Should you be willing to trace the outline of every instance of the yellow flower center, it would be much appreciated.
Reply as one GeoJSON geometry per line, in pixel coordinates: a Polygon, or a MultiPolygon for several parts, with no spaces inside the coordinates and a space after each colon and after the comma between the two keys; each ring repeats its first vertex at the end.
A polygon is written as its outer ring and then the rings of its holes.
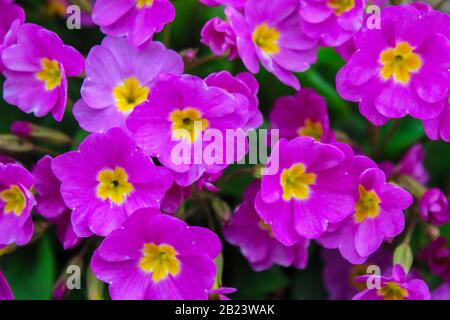
{"type": "Polygon", "coordinates": [[[172,122],[172,134],[174,138],[181,139],[185,139],[193,143],[199,136],[202,131],[206,130],[209,125],[209,121],[201,117],[201,113],[197,109],[193,108],[187,108],[183,110],[178,109],[174,111],[170,114],[170,118],[172,122]]]}
{"type": "Polygon", "coordinates": [[[298,135],[301,136],[307,136],[312,137],[318,141],[320,141],[322,137],[323,133],[323,128],[321,123],[319,122],[314,122],[310,119],[306,119],[304,126],[298,129],[298,135]]]}
{"type": "Polygon", "coordinates": [[[394,282],[387,282],[383,287],[377,290],[377,294],[381,296],[386,300],[404,300],[404,298],[408,296],[408,292],[405,288],[401,287],[398,283],[394,282]]]}
{"type": "Polygon", "coordinates": [[[48,2],[47,9],[47,14],[49,15],[53,15],[55,14],[60,16],[63,17],[66,15],[66,5],[62,2],[59,0],[51,0],[48,2]]]}
{"type": "Polygon", "coordinates": [[[261,219],[258,223],[259,228],[263,230],[264,231],[265,231],[273,238],[274,236],[272,228],[269,224],[267,224],[262,220],[261,219]]]}
{"type": "Polygon", "coordinates": [[[276,28],[270,27],[264,22],[257,27],[253,33],[252,37],[255,44],[264,51],[268,55],[276,54],[280,51],[280,47],[278,45],[278,41],[280,37],[280,34],[276,28]]]}
{"type": "Polygon", "coordinates": [[[129,112],[133,110],[136,106],[147,100],[149,92],[149,88],[141,85],[135,77],[131,77],[123,81],[123,83],[117,86],[113,90],[113,94],[116,100],[116,104],[118,109],[123,112],[129,112]]]}
{"type": "Polygon", "coordinates": [[[110,199],[114,204],[121,205],[129,194],[134,191],[133,185],[128,182],[128,176],[125,170],[121,167],[117,167],[113,170],[107,169],[103,170],[98,174],[97,179],[99,183],[97,189],[97,196],[103,200],[110,199]]]}
{"type": "Polygon", "coordinates": [[[153,5],[154,0],[137,0],[137,4],[136,4],[139,9],[141,9],[145,6],[150,7],[153,5]]]}
{"type": "Polygon", "coordinates": [[[165,244],[157,245],[153,243],[145,243],[143,249],[143,255],[139,262],[139,266],[141,270],[147,273],[152,273],[152,280],[156,283],[164,279],[169,275],[174,276],[178,275],[180,272],[180,262],[177,257],[178,253],[173,247],[173,246],[165,244]]]}
{"type": "Polygon", "coordinates": [[[355,281],[355,278],[359,276],[366,275],[367,273],[367,269],[369,265],[367,262],[366,264],[356,265],[352,267],[349,275],[349,279],[350,285],[358,291],[361,291],[367,288],[365,282],[361,282],[355,281]]]}
{"type": "Polygon", "coordinates": [[[24,194],[20,188],[16,185],[11,185],[10,188],[0,192],[0,199],[5,203],[4,212],[7,214],[13,213],[17,216],[21,215],[26,205],[26,198],[24,194]]]}
{"type": "Polygon", "coordinates": [[[380,72],[381,76],[384,80],[388,80],[392,77],[397,82],[399,82],[405,85],[409,82],[412,73],[416,72],[420,69],[422,62],[419,55],[413,52],[412,46],[407,42],[399,42],[395,48],[389,48],[380,53],[380,61],[383,66],[380,72]]]}
{"type": "Polygon", "coordinates": [[[62,77],[61,79],[61,71],[59,66],[59,62],[55,60],[51,60],[47,58],[41,59],[41,64],[42,70],[35,74],[38,79],[45,82],[45,89],[48,91],[53,90],[61,84],[62,77]]]}
{"type": "Polygon", "coordinates": [[[356,204],[356,210],[354,216],[357,223],[361,223],[368,218],[373,218],[377,217],[380,211],[380,207],[379,205],[381,201],[376,192],[372,190],[370,191],[366,190],[364,186],[360,185],[358,186],[359,194],[359,198],[356,204]]]}
{"type": "Polygon", "coordinates": [[[355,4],[355,1],[353,0],[328,0],[327,4],[329,8],[335,9],[335,15],[339,16],[340,15],[344,12],[347,12],[354,8],[355,4]]]}
{"type": "Polygon", "coordinates": [[[316,177],[315,173],[307,173],[304,164],[298,163],[293,165],[288,169],[284,169],[281,175],[281,183],[283,191],[283,195],[282,196],[284,200],[289,201],[294,197],[295,199],[302,200],[309,198],[309,186],[315,183],[316,177]]]}

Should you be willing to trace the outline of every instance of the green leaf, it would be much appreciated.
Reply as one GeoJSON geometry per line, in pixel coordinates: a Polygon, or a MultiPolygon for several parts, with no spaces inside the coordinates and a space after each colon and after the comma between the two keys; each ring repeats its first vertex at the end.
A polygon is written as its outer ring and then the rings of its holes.
{"type": "Polygon", "coordinates": [[[401,244],[396,248],[394,252],[393,261],[394,265],[396,264],[400,264],[404,269],[406,273],[408,273],[412,265],[413,261],[413,254],[411,249],[409,245],[407,244],[401,244]]]}
{"type": "Polygon", "coordinates": [[[55,268],[56,264],[53,251],[49,237],[45,236],[42,240],[28,247],[21,248],[16,252],[10,255],[6,255],[0,259],[0,263],[3,271],[13,291],[15,299],[22,300],[26,299],[37,300],[46,300],[51,298],[54,282],[56,277],[55,268]]]}

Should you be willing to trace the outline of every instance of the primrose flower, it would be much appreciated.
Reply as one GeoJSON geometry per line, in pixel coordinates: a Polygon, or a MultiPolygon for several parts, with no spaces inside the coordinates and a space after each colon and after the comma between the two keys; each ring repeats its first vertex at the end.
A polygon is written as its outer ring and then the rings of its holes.
{"type": "Polygon", "coordinates": [[[278,170],[273,174],[262,175],[261,190],[256,197],[255,206],[258,213],[265,223],[271,226],[275,238],[285,245],[293,245],[304,238],[313,239],[319,238],[328,228],[328,224],[340,222],[352,214],[355,201],[351,193],[351,182],[346,171],[347,158],[352,156],[350,147],[341,145],[322,144],[309,137],[298,137],[288,142],[282,138],[274,148],[276,156],[273,151],[268,163],[269,169],[278,161],[278,170]]]}
{"type": "Polygon", "coordinates": [[[30,191],[34,184],[34,177],[24,168],[17,164],[0,164],[0,247],[14,243],[18,245],[24,245],[31,240],[34,230],[34,225],[31,216],[32,209],[36,203],[35,199],[30,191]]]}
{"type": "Polygon", "coordinates": [[[365,29],[355,36],[355,43],[358,50],[338,73],[336,81],[337,89],[341,96],[348,100],[358,102],[360,111],[366,118],[376,125],[382,125],[390,118],[399,118],[409,115],[415,118],[426,120],[436,118],[442,111],[446,102],[450,85],[450,47],[447,28],[450,23],[450,17],[446,14],[435,11],[424,13],[410,5],[398,5],[384,8],[381,12],[381,29],[365,29]]]}
{"type": "Polygon", "coordinates": [[[192,193],[192,187],[190,186],[186,187],[182,187],[174,183],[167,191],[163,199],[162,199],[160,208],[163,213],[171,214],[175,214],[180,207],[184,200],[191,197],[192,193]]]}
{"type": "Polygon", "coordinates": [[[450,209],[449,202],[447,197],[439,188],[433,188],[426,191],[420,199],[419,202],[419,213],[421,217],[424,221],[428,221],[437,226],[443,225],[450,222],[450,209]]]}
{"type": "Polygon", "coordinates": [[[66,205],[61,195],[60,189],[61,187],[61,183],[56,177],[52,170],[52,164],[53,158],[49,156],[45,156],[40,160],[38,161],[33,169],[32,173],[36,181],[34,189],[36,193],[36,211],[44,217],[55,223],[57,231],[57,237],[63,245],[64,249],[68,249],[77,245],[80,241],[79,237],[75,234],[71,221],[71,211],[66,205]]]}
{"type": "Polygon", "coordinates": [[[203,137],[205,130],[214,129],[210,131],[226,137],[226,129],[242,129],[248,120],[248,104],[244,104],[237,96],[217,87],[208,86],[202,79],[190,75],[178,76],[167,74],[161,74],[154,83],[147,102],[139,105],[127,119],[127,125],[138,145],[151,156],[157,157],[161,163],[172,171],[176,183],[182,186],[188,186],[199,179],[205,173],[216,173],[224,169],[227,165],[225,151],[227,147],[224,139],[219,142],[223,152],[219,152],[214,159],[203,159],[204,151],[215,147],[218,143],[213,144],[203,137]],[[199,162],[198,155],[202,158],[199,162]]]}
{"type": "Polygon", "coordinates": [[[445,282],[450,282],[450,248],[447,247],[447,239],[444,237],[439,237],[428,244],[428,245],[420,254],[420,259],[427,261],[430,270],[433,274],[441,276],[445,282]]]}
{"type": "Polygon", "coordinates": [[[447,142],[450,142],[450,97],[448,97],[445,108],[439,116],[433,119],[428,120],[424,120],[423,123],[424,128],[427,135],[430,139],[435,140],[441,139],[447,142]]]}
{"type": "Polygon", "coordinates": [[[211,73],[205,80],[206,84],[211,87],[217,87],[223,89],[232,94],[241,102],[242,108],[247,103],[248,115],[248,121],[243,127],[243,129],[257,129],[263,122],[263,117],[259,109],[258,93],[259,89],[259,84],[253,75],[247,72],[238,73],[234,78],[228,71],[221,71],[216,73],[211,73]]]}
{"type": "Polygon", "coordinates": [[[122,228],[110,234],[102,243],[94,253],[91,264],[92,271],[99,279],[109,284],[111,298],[117,300],[177,300],[181,299],[192,300],[208,300],[208,293],[213,286],[216,273],[214,259],[221,252],[221,244],[217,235],[205,228],[188,226],[185,222],[169,215],[161,214],[157,209],[141,209],[133,214],[124,224],[122,228]]]}
{"type": "Polygon", "coordinates": [[[304,32],[311,38],[320,40],[320,44],[326,46],[337,46],[342,44],[353,36],[353,34],[361,29],[363,20],[364,12],[365,0],[305,0],[300,2],[300,10],[301,26],[304,32]]]}
{"type": "Polygon", "coordinates": [[[0,6],[2,9],[0,12],[0,73],[4,69],[1,57],[4,49],[16,41],[16,37],[17,31],[21,24],[23,24],[25,20],[25,13],[23,9],[18,5],[14,3],[14,0],[0,0],[0,6]]]}
{"type": "Polygon", "coordinates": [[[240,247],[241,252],[247,259],[255,271],[260,271],[268,269],[274,264],[278,264],[286,267],[291,266],[302,269],[306,266],[308,259],[308,254],[309,240],[302,238],[296,244],[289,246],[285,246],[274,237],[271,227],[260,218],[255,210],[254,205],[256,195],[260,189],[260,181],[255,181],[246,190],[243,197],[244,201],[236,210],[229,224],[224,225],[224,235],[226,240],[231,243],[240,247]]]}
{"type": "Polygon", "coordinates": [[[384,240],[392,239],[403,231],[405,222],[403,211],[412,204],[413,198],[407,191],[386,182],[384,172],[377,168],[375,163],[367,157],[356,155],[351,163],[349,175],[355,179],[353,193],[355,206],[352,215],[345,220],[331,227],[332,231],[323,234],[319,241],[326,248],[337,248],[345,259],[354,264],[364,263],[370,255],[378,249],[384,240]]]}
{"type": "Polygon", "coordinates": [[[281,138],[292,139],[299,136],[308,136],[313,138],[320,142],[330,142],[334,139],[334,135],[330,127],[326,101],[323,97],[317,94],[313,89],[303,88],[293,96],[284,96],[277,99],[271,112],[269,118],[272,127],[279,130],[281,138]]]}
{"type": "MultiPolygon", "coordinates": [[[[391,277],[382,276],[378,276],[381,286],[379,289],[375,288],[366,289],[360,292],[353,297],[353,300],[430,300],[430,293],[427,285],[424,281],[417,279],[408,280],[407,276],[402,266],[398,264],[396,264],[393,269],[391,277]]],[[[369,277],[377,277],[374,275],[368,275],[364,276],[355,277],[355,281],[365,283],[369,277]]]]}
{"type": "Polygon", "coordinates": [[[84,67],[84,61],[82,55],[72,47],[65,45],[56,34],[35,24],[23,24],[17,32],[17,43],[10,46],[3,51],[2,60],[5,67],[4,73],[6,80],[4,84],[3,97],[9,103],[17,106],[26,113],[32,113],[38,117],[44,116],[50,112],[57,121],[61,120],[64,114],[67,100],[67,77],[81,74],[84,67]]]}
{"type": "Polygon", "coordinates": [[[173,21],[175,17],[175,8],[169,0],[124,0],[120,1],[102,0],[97,0],[94,6],[92,14],[92,18],[95,23],[100,26],[102,32],[111,36],[121,37],[126,36],[130,44],[136,47],[140,46],[151,40],[154,34],[162,31],[165,25],[173,21]]]}
{"type": "Polygon", "coordinates": [[[9,285],[1,270],[0,271],[0,300],[13,300],[14,298],[13,294],[9,285]]]}
{"type": "Polygon", "coordinates": [[[119,228],[130,215],[138,209],[148,207],[159,207],[162,198],[172,184],[172,178],[167,169],[155,166],[150,158],[137,148],[133,140],[120,128],[114,128],[103,134],[91,134],[80,145],[78,151],[68,152],[54,159],[52,163],[53,172],[61,182],[61,193],[65,203],[72,211],[71,219],[75,233],[80,237],[88,237],[93,234],[104,236],[119,228]]]}
{"type": "Polygon", "coordinates": [[[237,45],[239,54],[248,70],[256,74],[259,70],[259,60],[267,70],[275,75],[282,82],[298,90],[300,86],[299,82],[293,73],[307,70],[311,64],[316,61],[317,41],[306,36],[301,29],[298,11],[299,7],[299,0],[281,0],[277,1],[265,0],[247,0],[243,14],[232,7],[225,8],[225,12],[231,26],[237,38],[237,45]]]}
{"type": "Polygon", "coordinates": [[[431,296],[431,299],[434,300],[450,300],[450,283],[444,283],[434,290],[431,296]]]}
{"type": "Polygon", "coordinates": [[[357,293],[366,288],[366,284],[354,280],[355,277],[368,274],[370,273],[368,269],[369,265],[374,265],[378,266],[384,275],[387,270],[391,270],[392,254],[382,249],[380,249],[370,256],[366,263],[354,265],[343,259],[341,255],[334,250],[323,249],[321,253],[321,256],[324,263],[323,274],[324,285],[329,295],[329,299],[334,300],[349,300],[357,293]]]}
{"type": "Polygon", "coordinates": [[[161,71],[180,75],[183,71],[183,63],[181,58],[176,52],[167,49],[159,42],[152,42],[144,49],[139,50],[129,45],[124,38],[106,37],[100,46],[92,48],[86,60],[86,76],[81,91],[82,98],[74,106],[73,113],[82,128],[91,132],[103,132],[115,127],[125,128],[125,120],[136,106],[146,101],[154,79],[161,71]]]}
{"type": "Polygon", "coordinates": [[[236,44],[236,37],[231,27],[228,22],[224,21],[218,17],[214,17],[205,24],[201,31],[201,42],[209,46],[212,52],[217,56],[221,56],[228,52],[228,57],[230,61],[236,58],[238,54],[236,44]]]}

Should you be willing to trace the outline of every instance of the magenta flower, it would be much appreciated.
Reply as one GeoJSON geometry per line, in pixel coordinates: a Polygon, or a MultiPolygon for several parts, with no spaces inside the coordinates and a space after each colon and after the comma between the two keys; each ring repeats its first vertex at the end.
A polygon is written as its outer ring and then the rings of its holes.
{"type": "Polygon", "coordinates": [[[91,267],[95,275],[101,280],[111,285],[109,289],[112,300],[173,300],[184,299],[189,300],[208,299],[208,293],[213,287],[216,271],[214,259],[221,251],[220,239],[212,232],[205,228],[188,226],[185,222],[171,216],[162,214],[157,209],[142,209],[133,214],[125,223],[122,228],[110,234],[102,243],[95,252],[92,259],[91,267]]]}
{"type": "Polygon", "coordinates": [[[237,37],[237,45],[239,54],[248,70],[256,74],[259,70],[259,60],[267,70],[275,75],[282,82],[296,89],[300,88],[299,82],[293,73],[307,70],[316,60],[317,42],[305,35],[300,27],[300,21],[298,11],[300,3],[296,0],[282,0],[278,1],[264,0],[247,0],[245,7],[244,14],[231,7],[226,8],[225,12],[232,28],[237,37]]]}
{"type": "Polygon", "coordinates": [[[100,46],[92,48],[86,60],[86,76],[81,91],[82,98],[75,105],[73,111],[75,117],[83,129],[92,132],[103,132],[115,127],[125,128],[125,120],[135,107],[146,100],[154,79],[161,71],[180,75],[183,71],[183,63],[181,58],[176,52],[167,49],[160,42],[152,42],[144,49],[139,50],[129,45],[125,39],[106,37],[100,46]]]}
{"type": "Polygon", "coordinates": [[[313,89],[303,88],[293,96],[284,96],[277,99],[271,112],[269,118],[272,128],[279,129],[280,137],[288,139],[292,139],[299,136],[309,136],[321,142],[329,142],[334,140],[334,134],[330,127],[326,101],[323,97],[317,94],[313,89]]]}
{"type": "Polygon", "coordinates": [[[421,217],[424,221],[430,222],[435,225],[439,226],[450,222],[450,208],[447,196],[438,188],[433,188],[426,191],[420,199],[419,204],[419,213],[421,217]]]}
{"type": "Polygon", "coordinates": [[[351,193],[350,179],[346,173],[346,157],[352,157],[349,147],[322,144],[309,137],[298,137],[288,142],[284,138],[275,146],[276,154],[279,154],[279,160],[272,153],[268,166],[272,167],[277,160],[279,165],[275,174],[267,174],[262,176],[261,190],[256,197],[256,210],[265,223],[271,226],[275,238],[285,245],[293,245],[304,238],[313,239],[319,238],[327,229],[329,223],[336,223],[341,221],[352,214],[355,202],[351,193]]]}
{"type": "Polygon", "coordinates": [[[3,50],[16,41],[16,37],[17,31],[21,24],[23,24],[25,20],[25,13],[23,9],[18,5],[14,3],[14,0],[0,0],[0,6],[2,9],[0,12],[0,72],[2,72],[4,68],[1,57],[3,50]]]}
{"type": "Polygon", "coordinates": [[[431,299],[434,300],[450,300],[450,283],[444,283],[435,289],[431,295],[431,299]]]}
{"type": "Polygon", "coordinates": [[[257,129],[263,122],[263,117],[259,109],[259,102],[258,98],[259,84],[253,75],[247,72],[238,73],[234,78],[228,71],[220,71],[222,72],[212,73],[204,80],[206,84],[211,87],[217,87],[223,89],[232,94],[240,101],[242,108],[246,103],[248,111],[248,121],[243,127],[243,129],[257,129]]]}
{"type": "Polygon", "coordinates": [[[238,290],[237,289],[228,287],[221,287],[216,289],[208,291],[209,296],[209,300],[231,300],[225,295],[234,293],[238,290]]]}
{"type": "Polygon", "coordinates": [[[441,114],[437,117],[433,119],[428,120],[424,120],[423,123],[424,128],[427,135],[430,139],[435,140],[441,139],[447,142],[450,142],[450,97],[448,97],[446,105],[444,109],[441,114]]]}
{"type": "Polygon", "coordinates": [[[31,216],[31,212],[36,203],[35,199],[30,190],[34,184],[34,177],[24,168],[17,164],[0,164],[0,247],[14,243],[18,245],[24,245],[31,240],[34,230],[34,225],[31,216]]]}
{"type": "MultiPolygon", "coordinates": [[[[67,9],[72,4],[70,0],[47,0],[47,4],[46,11],[47,14],[52,15],[56,14],[63,18],[68,18],[67,9]]],[[[80,21],[82,26],[90,27],[95,25],[92,20],[91,13],[87,12],[87,8],[80,6],[81,13],[80,17],[80,21]]],[[[92,6],[96,0],[87,0],[86,4],[92,6]]]]}
{"type": "Polygon", "coordinates": [[[9,285],[1,270],[0,271],[0,300],[13,300],[14,298],[13,294],[9,285]]]}
{"type": "Polygon", "coordinates": [[[372,255],[366,263],[354,265],[343,259],[341,255],[334,250],[328,250],[326,249],[322,251],[321,256],[324,263],[323,274],[324,285],[329,295],[329,299],[334,300],[350,300],[357,292],[365,289],[365,283],[358,282],[354,280],[355,277],[368,274],[367,268],[371,265],[377,265],[384,275],[388,269],[391,272],[392,254],[382,249],[379,250],[372,255]]]}
{"type": "Polygon", "coordinates": [[[102,32],[108,35],[120,37],[127,36],[129,43],[136,47],[140,46],[151,40],[154,34],[162,31],[165,25],[173,21],[175,17],[175,9],[169,0],[97,0],[94,6],[92,16],[93,22],[100,26],[102,32]]]}
{"type": "Polygon", "coordinates": [[[69,249],[75,246],[80,242],[80,238],[75,233],[71,221],[71,211],[66,205],[61,195],[60,189],[61,187],[61,183],[56,177],[51,168],[53,159],[49,156],[45,156],[40,160],[39,160],[33,169],[33,175],[36,181],[35,185],[36,199],[36,210],[39,214],[53,222],[56,226],[58,238],[63,245],[64,249],[69,249]]]}
{"type": "Polygon", "coordinates": [[[174,183],[167,191],[162,199],[160,208],[161,212],[169,214],[175,214],[180,207],[184,200],[190,198],[192,194],[192,186],[182,187],[174,183]]]}
{"type": "MultiPolygon", "coordinates": [[[[205,130],[216,129],[225,138],[227,129],[242,129],[248,120],[248,105],[235,95],[217,87],[210,87],[200,78],[188,75],[178,76],[167,74],[161,74],[155,81],[147,101],[136,108],[127,120],[127,125],[136,140],[137,144],[151,156],[157,157],[161,163],[172,171],[176,183],[182,186],[188,186],[199,179],[204,173],[216,173],[224,169],[227,165],[226,153],[218,154],[212,159],[203,159],[204,150],[211,147],[212,142],[203,137],[205,130]],[[179,159],[173,159],[177,158],[179,148],[186,154],[179,159]],[[197,159],[200,155],[201,161],[197,159]],[[173,152],[177,155],[173,156],[173,152]]],[[[227,150],[225,145],[222,150],[227,150]]]]}
{"type": "Polygon", "coordinates": [[[413,198],[408,192],[387,182],[384,174],[371,159],[363,156],[355,156],[350,165],[350,175],[355,179],[353,193],[355,206],[352,215],[342,222],[332,227],[332,231],[323,234],[319,241],[326,248],[337,248],[345,259],[354,264],[360,264],[365,262],[369,256],[379,248],[384,240],[392,239],[403,231],[405,222],[403,211],[412,204],[413,198]]]}
{"type": "Polygon", "coordinates": [[[236,44],[236,36],[228,22],[224,21],[218,17],[214,17],[205,24],[201,31],[201,42],[210,47],[211,51],[217,56],[221,56],[228,52],[228,60],[232,60],[236,58],[238,54],[236,44]]]}
{"type": "Polygon", "coordinates": [[[292,266],[302,269],[306,266],[308,259],[308,254],[309,240],[302,238],[295,244],[290,246],[285,246],[275,238],[270,225],[266,224],[258,215],[254,206],[256,196],[260,189],[260,181],[254,181],[245,191],[243,197],[243,203],[238,206],[229,224],[226,224],[223,228],[225,239],[229,242],[240,247],[241,252],[251,264],[252,268],[256,271],[260,271],[268,269],[274,264],[278,264],[285,267],[292,266]]]}
{"type": "Polygon", "coordinates": [[[305,0],[300,2],[300,9],[301,27],[308,36],[314,39],[318,39],[322,45],[329,46],[337,46],[342,44],[353,36],[353,34],[360,30],[362,26],[364,12],[365,0],[352,0],[348,1],[340,0],[305,0]]]}
{"type": "Polygon", "coordinates": [[[450,282],[450,248],[447,248],[447,242],[448,240],[444,237],[440,237],[429,243],[429,244],[420,254],[420,259],[427,261],[430,270],[433,274],[441,276],[445,282],[450,282]]]}
{"type": "Polygon", "coordinates": [[[3,51],[2,58],[5,67],[4,74],[6,78],[3,95],[4,99],[9,103],[17,106],[26,113],[32,113],[38,117],[44,116],[50,112],[57,121],[61,120],[64,114],[67,100],[67,76],[77,76],[83,71],[84,63],[82,55],[72,47],[65,45],[56,34],[37,25],[31,24],[23,24],[17,32],[17,44],[11,45],[3,51]]]}
{"type": "Polygon", "coordinates": [[[17,161],[16,161],[12,158],[8,156],[0,154],[0,164],[17,163],[17,161]]]}
{"type": "Polygon", "coordinates": [[[423,14],[413,6],[407,5],[401,5],[384,8],[381,13],[381,29],[368,29],[355,36],[355,40],[357,51],[343,68],[339,71],[336,81],[337,89],[341,96],[348,100],[358,102],[360,111],[366,118],[376,125],[382,125],[390,118],[400,118],[407,115],[424,120],[436,118],[443,110],[450,85],[450,46],[446,29],[450,23],[450,19],[448,15],[434,11],[423,14]]]}
{"type": "Polygon", "coordinates": [[[421,144],[415,144],[408,150],[399,162],[395,171],[399,174],[407,175],[412,177],[422,184],[426,184],[429,179],[429,174],[423,163],[426,156],[424,148],[421,144]]]}
{"type": "Polygon", "coordinates": [[[128,217],[137,209],[149,207],[159,207],[162,198],[173,182],[169,172],[164,168],[155,166],[150,158],[137,148],[133,140],[120,128],[114,128],[103,134],[91,134],[80,145],[78,151],[68,152],[54,159],[52,165],[53,172],[61,182],[61,193],[65,203],[72,211],[72,222],[75,233],[80,237],[88,237],[94,234],[104,236],[119,228],[128,217]]]}
{"type": "MultiPolygon", "coordinates": [[[[366,289],[360,292],[353,297],[354,300],[430,300],[430,293],[427,285],[424,281],[417,279],[408,280],[404,270],[401,265],[398,264],[394,266],[391,277],[379,276],[381,288],[376,288],[366,289]]],[[[365,282],[367,281],[368,277],[376,277],[374,274],[369,276],[360,276],[355,279],[356,281],[365,282]]]]}

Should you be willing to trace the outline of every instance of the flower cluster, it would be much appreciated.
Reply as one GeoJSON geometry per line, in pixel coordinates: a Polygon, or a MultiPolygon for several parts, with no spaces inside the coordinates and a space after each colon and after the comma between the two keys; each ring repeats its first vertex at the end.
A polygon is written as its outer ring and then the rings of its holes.
{"type": "MultiPolygon", "coordinates": [[[[213,55],[199,58],[195,47],[178,52],[169,48],[171,32],[167,27],[160,43],[158,33],[174,21],[178,4],[165,0],[83,1],[83,26],[98,27],[105,37],[83,54],[67,44],[57,34],[37,24],[25,22],[25,11],[12,0],[0,0],[0,72],[4,75],[3,100],[36,117],[51,116],[37,124],[15,120],[10,126],[11,134],[0,134],[0,257],[39,239],[52,224],[64,250],[80,248],[71,261],[82,263],[89,254],[92,274],[108,286],[112,300],[225,299],[237,289],[221,285],[228,277],[228,249],[222,253],[222,242],[237,246],[253,271],[265,271],[277,266],[304,269],[313,258],[309,249],[318,250],[323,262],[322,279],[331,299],[382,300],[448,299],[450,295],[450,264],[444,225],[450,222],[450,203],[442,185],[425,167],[426,148],[416,139],[388,157],[382,150],[398,127],[395,123],[387,133],[371,125],[369,147],[355,134],[361,125],[333,120],[340,96],[359,105],[359,112],[375,126],[408,116],[420,120],[429,139],[450,141],[450,42],[450,16],[423,4],[389,6],[383,1],[378,28],[369,27],[365,0],[199,0],[205,6],[224,6],[224,19],[214,16],[199,31],[200,43],[210,47],[213,55]],[[307,84],[313,87],[326,82],[316,69],[308,70],[318,59],[320,47],[331,47],[347,60],[334,78],[337,92],[328,84],[324,88],[301,88],[297,72],[309,72],[307,84]],[[263,90],[259,76],[260,64],[292,90],[273,97],[271,90],[263,90]],[[443,283],[432,293],[423,279],[424,265],[413,264],[412,249],[422,250],[418,258],[427,262],[429,272],[442,277],[443,283]],[[255,144],[271,150],[266,162],[250,167],[236,167],[256,154],[255,144]],[[233,67],[189,74],[215,56],[233,67]],[[47,125],[64,120],[64,131],[70,120],[79,127],[73,137],[47,125]],[[226,192],[227,181],[251,172],[251,182],[230,186],[242,194],[226,192]],[[259,128],[268,128],[269,133],[254,143],[250,137],[259,128]],[[269,110],[266,97],[273,98],[273,107],[269,110]],[[411,241],[418,234],[426,241],[411,241]],[[244,65],[232,61],[239,57],[244,65]]],[[[65,17],[69,0],[48,0],[45,13],[65,17]]],[[[0,270],[0,300],[14,298],[4,275],[0,270]]],[[[53,294],[60,299],[67,294],[61,276],[53,294]]]]}

